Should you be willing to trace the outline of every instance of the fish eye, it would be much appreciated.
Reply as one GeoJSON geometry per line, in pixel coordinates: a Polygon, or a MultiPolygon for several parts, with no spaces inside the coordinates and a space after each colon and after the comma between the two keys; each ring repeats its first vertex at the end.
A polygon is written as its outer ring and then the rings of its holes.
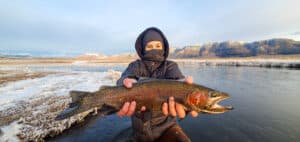
{"type": "Polygon", "coordinates": [[[209,92],[210,97],[217,97],[218,95],[218,93],[216,92],[209,92]]]}

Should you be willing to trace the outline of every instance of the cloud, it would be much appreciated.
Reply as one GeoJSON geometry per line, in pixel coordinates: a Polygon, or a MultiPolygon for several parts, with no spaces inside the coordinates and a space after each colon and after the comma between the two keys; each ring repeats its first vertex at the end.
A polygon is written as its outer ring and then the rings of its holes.
{"type": "Polygon", "coordinates": [[[17,50],[27,51],[72,53],[96,52],[108,54],[127,52],[134,52],[134,43],[137,36],[146,28],[150,26],[156,26],[161,28],[173,46],[183,46],[189,44],[195,44],[213,41],[236,40],[250,41],[271,38],[277,35],[273,33],[290,33],[299,29],[300,21],[300,9],[296,6],[300,5],[299,1],[291,0],[270,2],[266,0],[256,0],[245,2],[234,0],[224,2],[214,1],[205,2],[201,1],[178,2],[167,1],[160,1],[149,2],[141,1],[125,1],[120,4],[113,1],[108,2],[92,1],[85,2],[77,1],[14,1],[8,2],[0,1],[0,47],[2,51],[19,51],[17,50]]]}

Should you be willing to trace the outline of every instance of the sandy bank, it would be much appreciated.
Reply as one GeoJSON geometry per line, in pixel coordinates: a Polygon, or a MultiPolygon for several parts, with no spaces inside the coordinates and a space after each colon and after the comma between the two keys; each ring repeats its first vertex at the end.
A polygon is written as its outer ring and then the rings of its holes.
{"type": "Polygon", "coordinates": [[[0,86],[6,83],[16,81],[30,79],[38,78],[46,76],[50,74],[54,74],[54,72],[37,71],[25,70],[0,70],[0,86]]]}
{"type": "MultiPolygon", "coordinates": [[[[300,55],[289,55],[285,56],[281,55],[280,56],[265,56],[251,57],[229,58],[195,58],[173,59],[168,59],[175,61],[179,63],[197,63],[201,65],[210,66],[244,66],[265,67],[288,68],[300,68],[300,55]]],[[[90,59],[68,58],[22,58],[24,59],[18,58],[0,58],[0,67],[15,66],[72,66],[76,65],[95,66],[99,65],[120,64],[127,64],[137,59],[129,58],[123,58],[117,59],[119,58],[107,59],[90,59]]]]}

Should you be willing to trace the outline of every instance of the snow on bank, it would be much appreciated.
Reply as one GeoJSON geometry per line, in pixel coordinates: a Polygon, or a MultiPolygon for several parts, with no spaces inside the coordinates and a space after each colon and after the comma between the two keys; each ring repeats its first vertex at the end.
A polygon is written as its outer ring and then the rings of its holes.
{"type": "Polygon", "coordinates": [[[284,60],[280,59],[206,59],[208,60],[202,59],[172,59],[175,61],[182,64],[189,63],[197,63],[198,65],[209,66],[246,66],[261,67],[265,67],[284,68],[300,68],[300,60],[296,60],[290,59],[289,60],[283,59],[284,60]]]}
{"type": "Polygon", "coordinates": [[[0,131],[0,141],[39,141],[48,136],[54,136],[60,133],[64,130],[70,127],[73,123],[80,122],[85,116],[89,114],[92,110],[86,112],[61,121],[55,121],[54,119],[60,112],[66,108],[71,100],[68,94],[69,90],[94,91],[98,90],[101,85],[115,85],[116,79],[120,77],[120,72],[110,70],[106,72],[85,72],[81,71],[63,72],[49,75],[45,77],[11,82],[0,87],[0,131]]]}

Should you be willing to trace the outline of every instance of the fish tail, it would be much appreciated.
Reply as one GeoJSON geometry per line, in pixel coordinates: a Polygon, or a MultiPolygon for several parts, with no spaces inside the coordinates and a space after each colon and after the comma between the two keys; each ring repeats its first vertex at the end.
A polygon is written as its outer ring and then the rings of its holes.
{"type": "Polygon", "coordinates": [[[72,101],[69,105],[69,107],[62,112],[54,119],[59,120],[60,120],[70,117],[83,111],[85,110],[80,110],[81,108],[81,104],[82,100],[84,97],[85,96],[90,94],[90,92],[78,91],[70,91],[70,95],[72,99],[72,101]]]}

